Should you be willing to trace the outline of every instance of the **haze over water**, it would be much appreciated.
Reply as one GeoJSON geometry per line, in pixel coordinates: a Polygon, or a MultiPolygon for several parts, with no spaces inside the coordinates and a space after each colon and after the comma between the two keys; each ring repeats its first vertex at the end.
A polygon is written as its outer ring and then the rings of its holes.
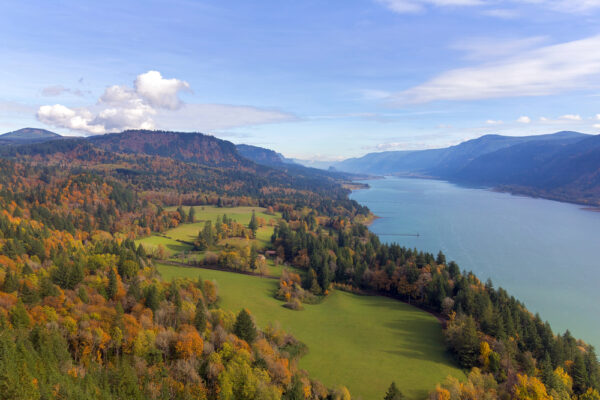
{"type": "Polygon", "coordinates": [[[510,195],[482,189],[465,188],[442,181],[404,178],[387,178],[367,182],[372,188],[353,192],[351,198],[367,206],[380,218],[369,228],[385,242],[396,242],[402,245],[432,252],[443,251],[449,260],[455,260],[463,270],[472,270],[481,280],[492,279],[495,287],[501,286],[524,303],[532,313],[539,312],[543,320],[549,321],[554,331],[562,333],[568,328],[574,336],[585,340],[600,350],[600,213],[586,210],[577,205],[510,195]]]}

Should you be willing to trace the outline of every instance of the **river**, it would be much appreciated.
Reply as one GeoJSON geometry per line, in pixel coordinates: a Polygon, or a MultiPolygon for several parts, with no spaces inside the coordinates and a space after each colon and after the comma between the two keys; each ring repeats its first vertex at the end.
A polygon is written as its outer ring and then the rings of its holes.
{"type": "Polygon", "coordinates": [[[442,250],[449,260],[455,260],[462,269],[471,270],[483,281],[491,278],[496,287],[501,286],[521,301],[533,312],[539,312],[543,320],[549,321],[554,331],[562,333],[568,328],[576,338],[581,338],[600,349],[600,212],[585,210],[581,206],[542,199],[524,197],[482,189],[467,188],[437,180],[388,177],[384,179],[365,181],[371,188],[354,191],[351,198],[367,206],[379,217],[369,228],[384,242],[393,242],[434,253],[442,250]]]}

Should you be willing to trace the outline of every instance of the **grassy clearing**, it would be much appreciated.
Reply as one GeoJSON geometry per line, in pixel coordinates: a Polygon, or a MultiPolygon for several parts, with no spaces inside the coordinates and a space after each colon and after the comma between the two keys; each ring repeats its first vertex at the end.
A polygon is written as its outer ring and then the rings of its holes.
{"type": "MultiPolygon", "coordinates": [[[[214,223],[219,215],[222,217],[225,213],[230,218],[244,225],[248,225],[250,221],[253,209],[258,217],[264,218],[267,223],[272,220],[276,220],[281,217],[278,214],[274,215],[265,214],[266,209],[259,207],[247,207],[219,208],[211,206],[194,206],[195,212],[195,223],[190,223],[182,224],[177,227],[167,231],[165,235],[173,239],[191,242],[195,240],[199,233],[203,228],[205,222],[209,220],[214,223]]],[[[266,225],[258,229],[255,242],[261,249],[269,244],[274,227],[266,225]]],[[[229,244],[236,247],[247,244],[244,239],[238,238],[231,238],[219,244],[231,243],[229,244]]],[[[190,207],[184,207],[184,210],[189,213],[190,207]]],[[[167,209],[176,209],[174,206],[167,209]]]]}
{"type": "Polygon", "coordinates": [[[305,369],[328,386],[343,384],[350,389],[354,397],[368,400],[382,399],[390,383],[394,380],[410,399],[422,398],[449,374],[463,378],[463,373],[455,367],[444,348],[440,324],[434,317],[416,308],[388,298],[359,296],[335,290],[323,303],[316,305],[305,305],[305,311],[294,311],[284,308],[281,302],[272,297],[278,285],[275,280],[219,271],[159,265],[158,269],[166,280],[185,277],[195,279],[200,276],[204,279],[217,280],[222,307],[236,312],[245,307],[251,311],[260,327],[276,321],[286,330],[308,345],[310,353],[301,360],[300,367],[305,369]]]}
{"type": "Polygon", "coordinates": [[[136,245],[142,244],[144,248],[148,251],[152,251],[157,248],[160,243],[165,249],[168,257],[170,257],[178,253],[191,250],[193,246],[188,244],[179,242],[173,239],[158,235],[154,235],[141,239],[135,241],[136,245]]]}
{"type": "MultiPolygon", "coordinates": [[[[156,234],[136,241],[136,245],[141,243],[147,250],[152,251],[156,249],[160,243],[165,249],[168,258],[176,261],[178,254],[192,251],[193,247],[191,244],[195,241],[199,233],[204,227],[205,221],[209,220],[214,223],[219,215],[221,217],[226,214],[231,218],[244,225],[248,225],[253,211],[255,211],[257,217],[265,218],[266,224],[258,229],[255,239],[247,240],[243,238],[231,238],[223,240],[219,243],[219,246],[229,245],[231,247],[241,248],[255,243],[260,250],[270,245],[270,240],[275,227],[267,225],[271,220],[276,220],[280,218],[280,214],[270,215],[265,213],[266,209],[259,207],[247,207],[219,208],[211,206],[194,206],[196,215],[194,223],[185,223],[180,225],[161,234],[156,234]]],[[[204,257],[203,253],[194,253],[195,259],[201,259],[204,257]]],[[[189,213],[190,207],[184,207],[184,210],[189,213]]],[[[175,210],[177,207],[169,207],[168,210],[175,210]]]]}
{"type": "MultiPolygon", "coordinates": [[[[255,211],[257,217],[262,217],[267,221],[280,218],[280,214],[275,212],[275,215],[269,215],[265,213],[266,209],[261,207],[235,207],[227,208],[225,207],[221,208],[213,206],[194,206],[195,214],[195,222],[204,222],[208,220],[215,222],[218,216],[222,216],[224,214],[242,224],[247,225],[250,221],[252,211],[255,211]]],[[[185,213],[189,213],[190,207],[183,206],[185,213]]],[[[176,210],[178,207],[168,207],[167,210],[172,211],[176,210]]]]}

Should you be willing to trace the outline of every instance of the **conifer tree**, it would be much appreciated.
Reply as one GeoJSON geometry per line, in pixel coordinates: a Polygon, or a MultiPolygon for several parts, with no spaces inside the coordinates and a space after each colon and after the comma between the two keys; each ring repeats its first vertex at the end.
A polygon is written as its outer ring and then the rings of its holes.
{"type": "Polygon", "coordinates": [[[113,268],[110,268],[108,276],[108,283],[106,291],[107,297],[109,299],[114,300],[116,296],[117,292],[117,279],[116,274],[113,268]]]}
{"type": "Polygon", "coordinates": [[[249,343],[253,342],[256,338],[257,335],[257,331],[253,321],[249,313],[246,309],[243,309],[238,313],[234,327],[234,333],[239,337],[249,343]]]}
{"type": "Polygon", "coordinates": [[[199,297],[196,307],[194,319],[194,325],[198,331],[198,332],[202,334],[206,328],[207,323],[207,319],[205,307],[203,300],[199,297]]]}
{"type": "Polygon", "coordinates": [[[395,382],[392,382],[385,395],[384,400],[401,400],[405,397],[403,395],[400,391],[396,386],[395,382]]]}

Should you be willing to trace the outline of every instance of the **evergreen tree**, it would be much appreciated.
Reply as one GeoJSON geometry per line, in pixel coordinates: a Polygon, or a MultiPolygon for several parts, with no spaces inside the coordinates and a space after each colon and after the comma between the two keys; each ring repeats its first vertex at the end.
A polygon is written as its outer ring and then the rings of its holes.
{"type": "Polygon", "coordinates": [[[196,307],[194,319],[194,325],[200,334],[201,334],[205,331],[207,323],[207,319],[205,307],[203,300],[200,297],[197,303],[196,307]]]}
{"type": "Polygon", "coordinates": [[[574,360],[572,372],[573,384],[573,389],[576,394],[582,394],[586,392],[587,386],[587,373],[584,358],[578,351],[574,360]]]}
{"type": "Polygon", "coordinates": [[[21,328],[26,328],[30,325],[31,321],[23,302],[19,300],[15,306],[10,310],[10,321],[14,327],[18,329],[21,328]]]}
{"type": "Polygon", "coordinates": [[[108,276],[108,283],[106,291],[107,297],[108,299],[113,300],[115,299],[117,292],[118,288],[117,283],[117,279],[116,274],[113,268],[110,268],[108,276]]]}
{"type": "Polygon", "coordinates": [[[251,343],[256,339],[257,335],[257,331],[253,321],[249,313],[246,309],[243,309],[238,313],[234,327],[234,333],[239,337],[249,343],[251,343]]]}
{"type": "Polygon", "coordinates": [[[188,215],[188,222],[190,223],[194,223],[195,221],[195,210],[193,206],[191,206],[188,215]]]}
{"type": "Polygon", "coordinates": [[[441,250],[440,250],[436,258],[436,262],[438,265],[447,263],[446,262],[446,257],[442,252],[441,250]]]}
{"type": "Polygon", "coordinates": [[[158,290],[154,284],[149,286],[146,290],[145,297],[145,303],[146,307],[150,309],[154,312],[157,310],[160,302],[158,290]]]}
{"type": "Polygon", "coordinates": [[[248,227],[252,232],[254,237],[256,236],[256,232],[258,228],[258,223],[256,217],[255,212],[253,209],[252,214],[248,227]]]}
{"type": "Polygon", "coordinates": [[[396,386],[395,382],[392,382],[385,395],[384,400],[401,400],[405,397],[403,395],[400,391],[396,386]]]}

